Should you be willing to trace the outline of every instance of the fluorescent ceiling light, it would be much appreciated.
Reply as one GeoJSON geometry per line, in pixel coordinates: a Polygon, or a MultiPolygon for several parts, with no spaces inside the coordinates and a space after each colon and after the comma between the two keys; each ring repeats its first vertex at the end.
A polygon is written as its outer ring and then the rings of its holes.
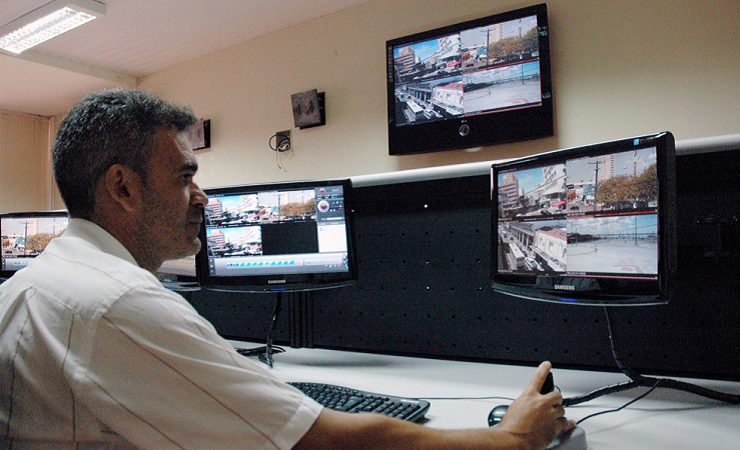
{"type": "Polygon", "coordinates": [[[17,54],[90,21],[105,14],[106,10],[105,4],[92,0],[54,0],[0,27],[0,49],[17,54]]]}

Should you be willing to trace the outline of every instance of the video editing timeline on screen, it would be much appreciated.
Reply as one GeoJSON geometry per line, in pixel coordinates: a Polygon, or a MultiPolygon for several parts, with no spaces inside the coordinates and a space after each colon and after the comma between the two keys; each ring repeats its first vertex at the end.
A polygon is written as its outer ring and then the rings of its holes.
{"type": "Polygon", "coordinates": [[[206,207],[209,272],[219,276],[261,275],[319,272],[347,271],[347,239],[345,225],[344,195],[342,186],[322,186],[302,189],[271,190],[247,193],[210,194],[209,203],[206,207]]]}

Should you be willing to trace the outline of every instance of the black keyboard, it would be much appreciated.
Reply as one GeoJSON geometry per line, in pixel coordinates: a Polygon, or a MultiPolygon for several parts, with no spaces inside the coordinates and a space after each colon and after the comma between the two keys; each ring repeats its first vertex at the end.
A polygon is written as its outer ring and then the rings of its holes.
{"type": "Polygon", "coordinates": [[[362,412],[368,412],[377,413],[413,422],[421,421],[430,407],[430,403],[422,400],[398,397],[368,392],[336,385],[317,383],[289,382],[289,384],[295,387],[325,407],[335,410],[353,413],[362,412]]]}

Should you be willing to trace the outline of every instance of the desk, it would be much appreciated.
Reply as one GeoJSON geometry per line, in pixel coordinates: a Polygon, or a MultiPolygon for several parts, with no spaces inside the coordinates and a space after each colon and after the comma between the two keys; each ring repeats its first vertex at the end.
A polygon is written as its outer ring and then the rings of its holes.
{"type": "MultiPolygon", "coordinates": [[[[531,367],[439,360],[316,349],[287,349],[286,353],[275,355],[275,365],[272,371],[281,380],[331,383],[379,393],[410,397],[470,397],[493,396],[517,397],[535,370],[531,367]]],[[[740,406],[723,404],[682,392],[658,388],[647,397],[621,411],[591,418],[581,424],[585,431],[590,449],[740,449],[740,406]]],[[[432,405],[425,426],[441,428],[487,427],[487,416],[493,406],[510,402],[505,400],[430,400],[432,405]]],[[[553,369],[555,383],[566,397],[583,394],[603,386],[626,380],[622,374],[559,369],[553,369]]],[[[577,420],[595,412],[618,407],[644,392],[643,387],[596,399],[567,409],[567,417],[577,420]]],[[[740,394],[740,383],[706,380],[682,379],[709,388],[740,394]]],[[[259,344],[231,341],[235,347],[252,347],[259,344]]]]}

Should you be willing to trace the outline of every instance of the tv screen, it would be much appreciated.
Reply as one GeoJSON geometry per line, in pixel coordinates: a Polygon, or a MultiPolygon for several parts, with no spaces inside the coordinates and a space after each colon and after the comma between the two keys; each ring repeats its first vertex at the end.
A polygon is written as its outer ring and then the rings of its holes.
{"type": "Polygon", "coordinates": [[[32,259],[41,254],[50,240],[62,234],[68,225],[69,219],[66,211],[53,211],[51,212],[24,212],[0,214],[0,236],[2,252],[0,256],[0,277],[9,278],[17,271],[27,266],[32,259]]]}
{"type": "Polygon", "coordinates": [[[341,180],[291,182],[260,185],[247,185],[207,189],[209,201],[205,209],[205,243],[197,257],[201,284],[207,287],[251,291],[275,291],[317,289],[352,283],[355,278],[355,266],[352,248],[352,223],[350,209],[351,181],[341,180]]]}
{"type": "Polygon", "coordinates": [[[666,132],[545,153],[492,165],[492,222],[493,228],[492,277],[493,287],[500,292],[522,298],[584,304],[627,304],[664,303],[668,301],[675,271],[676,235],[675,228],[675,153],[673,136],[666,132]]]}
{"type": "Polygon", "coordinates": [[[391,40],[386,43],[389,154],[398,155],[467,148],[543,137],[553,135],[552,91],[550,77],[549,38],[546,4],[540,4],[391,40]]]}

